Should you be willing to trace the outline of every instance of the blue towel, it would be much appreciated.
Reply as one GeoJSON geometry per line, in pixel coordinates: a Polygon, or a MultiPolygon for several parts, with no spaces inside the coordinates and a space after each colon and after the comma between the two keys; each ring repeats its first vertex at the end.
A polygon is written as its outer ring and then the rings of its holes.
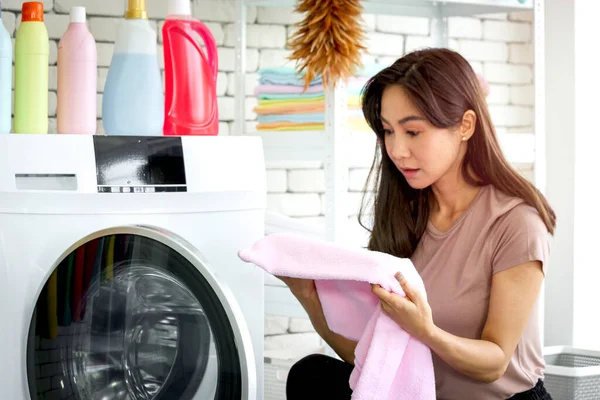
{"type": "Polygon", "coordinates": [[[257,121],[260,123],[287,122],[298,123],[325,123],[325,117],[324,113],[321,112],[317,113],[290,114],[257,115],[257,121]]]}
{"type": "Polygon", "coordinates": [[[356,73],[357,78],[358,77],[367,77],[369,78],[375,75],[386,67],[385,65],[375,64],[369,64],[367,65],[366,65],[356,73]]]}
{"type": "Polygon", "coordinates": [[[300,73],[293,67],[289,66],[281,66],[279,67],[263,68],[258,71],[259,75],[271,75],[286,76],[290,76],[303,77],[305,73],[304,72],[300,73]]]}
{"type": "MultiPolygon", "coordinates": [[[[286,66],[271,68],[264,68],[259,70],[259,83],[263,85],[281,85],[304,86],[303,78],[305,74],[304,72],[298,73],[294,67],[286,66]]],[[[368,64],[361,69],[354,75],[357,77],[364,78],[368,78],[374,75],[383,69],[385,66],[374,64],[368,64]]],[[[323,83],[321,76],[317,76],[310,82],[309,86],[319,85],[323,83]]],[[[356,94],[360,94],[362,87],[356,88],[357,85],[351,85],[351,91],[356,94]]]]}
{"type": "MultiPolygon", "coordinates": [[[[304,80],[305,72],[298,72],[295,67],[287,66],[280,66],[282,67],[264,68],[259,70],[258,72],[260,76],[259,79],[260,84],[290,85],[299,86],[304,86],[304,80]]],[[[321,77],[315,77],[308,86],[312,86],[322,84],[322,80],[321,77]]]]}
{"type": "MultiPolygon", "coordinates": [[[[303,93],[276,93],[262,92],[256,97],[260,100],[275,100],[310,99],[317,99],[325,97],[325,92],[303,93]]],[[[362,93],[362,86],[353,85],[353,87],[348,86],[347,94],[351,96],[360,96],[362,93]]]]}
{"type": "Polygon", "coordinates": [[[262,100],[282,100],[303,99],[318,99],[324,97],[324,92],[317,92],[315,93],[260,93],[257,97],[262,100]]]}
{"type": "MultiPolygon", "coordinates": [[[[281,67],[263,68],[258,71],[259,75],[266,75],[289,76],[295,76],[301,79],[305,74],[305,72],[298,72],[295,67],[289,66],[279,66],[281,67]]],[[[376,74],[386,67],[385,65],[375,64],[367,64],[360,69],[356,72],[355,76],[360,77],[370,77],[376,74]]],[[[316,78],[320,80],[320,77],[316,78]]]]}
{"type": "MultiPolygon", "coordinates": [[[[286,85],[299,86],[303,87],[304,83],[302,79],[296,76],[291,75],[287,76],[283,75],[263,75],[259,77],[259,83],[263,85],[270,85],[268,84],[277,85],[286,85]]],[[[315,78],[308,86],[313,86],[322,84],[321,78],[315,78]]]]}

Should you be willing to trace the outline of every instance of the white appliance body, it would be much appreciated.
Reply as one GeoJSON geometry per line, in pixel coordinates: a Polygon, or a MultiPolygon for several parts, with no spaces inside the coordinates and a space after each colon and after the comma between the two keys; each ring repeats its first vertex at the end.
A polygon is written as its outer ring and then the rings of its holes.
{"type": "Polygon", "coordinates": [[[1,353],[0,372],[3,397],[14,399],[52,398],[70,393],[76,398],[166,399],[175,397],[193,400],[220,399],[263,399],[264,272],[239,260],[236,252],[264,236],[266,188],[262,143],[257,138],[233,137],[134,138],[57,135],[1,135],[0,144],[0,311],[4,325],[0,332],[1,353]],[[201,331],[197,321],[204,321],[208,329],[201,331]],[[185,173],[181,179],[178,163],[183,164],[185,173]],[[164,174],[159,162],[172,171],[164,174]],[[205,332],[207,340],[200,342],[200,332],[205,332]],[[81,264],[74,260],[82,253],[81,264]]]}

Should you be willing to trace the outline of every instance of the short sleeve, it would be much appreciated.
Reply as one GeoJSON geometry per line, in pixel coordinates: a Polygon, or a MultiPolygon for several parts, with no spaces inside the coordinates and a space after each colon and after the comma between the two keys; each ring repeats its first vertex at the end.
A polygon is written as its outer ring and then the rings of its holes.
{"type": "Polygon", "coordinates": [[[536,209],[526,204],[520,204],[509,211],[497,221],[496,226],[492,231],[493,252],[492,257],[492,275],[530,261],[541,261],[543,272],[545,273],[546,265],[550,250],[549,233],[542,219],[536,209]]]}

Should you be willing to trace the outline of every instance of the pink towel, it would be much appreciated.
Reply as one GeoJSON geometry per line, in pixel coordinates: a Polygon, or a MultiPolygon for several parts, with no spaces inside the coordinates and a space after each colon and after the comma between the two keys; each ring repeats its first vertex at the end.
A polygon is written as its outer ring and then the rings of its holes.
{"type": "Polygon", "coordinates": [[[324,92],[324,85],[318,85],[312,86],[304,90],[303,86],[281,85],[269,85],[265,84],[256,86],[254,92],[256,96],[262,93],[281,94],[291,94],[314,93],[319,93],[324,92]]]}
{"type": "Polygon", "coordinates": [[[355,367],[350,378],[350,386],[353,390],[352,400],[383,400],[387,399],[434,400],[436,396],[434,374],[430,349],[416,339],[411,337],[381,309],[379,300],[371,291],[371,283],[378,284],[384,288],[404,296],[403,291],[394,276],[399,270],[411,285],[425,294],[423,282],[409,259],[401,259],[384,253],[358,248],[350,248],[328,242],[285,233],[280,233],[263,237],[249,248],[239,251],[239,257],[246,262],[253,263],[273,275],[314,279],[328,325],[331,330],[358,343],[355,352],[355,367]]]}

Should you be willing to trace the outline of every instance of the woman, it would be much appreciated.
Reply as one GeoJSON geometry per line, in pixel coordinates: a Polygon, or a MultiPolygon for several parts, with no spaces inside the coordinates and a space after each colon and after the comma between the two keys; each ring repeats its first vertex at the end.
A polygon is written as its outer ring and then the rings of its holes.
{"type": "MultiPolygon", "coordinates": [[[[406,293],[406,298],[389,293],[377,285],[372,292],[379,297],[383,309],[405,330],[432,349],[438,400],[552,399],[543,386],[544,365],[538,317],[537,299],[544,276],[549,250],[549,236],[555,229],[555,214],[543,196],[511,167],[501,152],[478,79],[468,62],[457,53],[446,49],[428,49],[407,54],[369,80],[363,92],[363,111],[367,121],[377,135],[379,151],[371,171],[378,185],[373,202],[373,221],[369,249],[411,259],[423,279],[427,292],[427,301],[412,289],[401,276],[397,277],[406,293]]],[[[351,372],[356,343],[331,332],[327,326],[313,280],[282,278],[306,310],[317,332],[344,361],[321,355],[311,355],[297,362],[288,374],[287,399],[349,399],[352,394],[347,381],[351,372]]]]}

